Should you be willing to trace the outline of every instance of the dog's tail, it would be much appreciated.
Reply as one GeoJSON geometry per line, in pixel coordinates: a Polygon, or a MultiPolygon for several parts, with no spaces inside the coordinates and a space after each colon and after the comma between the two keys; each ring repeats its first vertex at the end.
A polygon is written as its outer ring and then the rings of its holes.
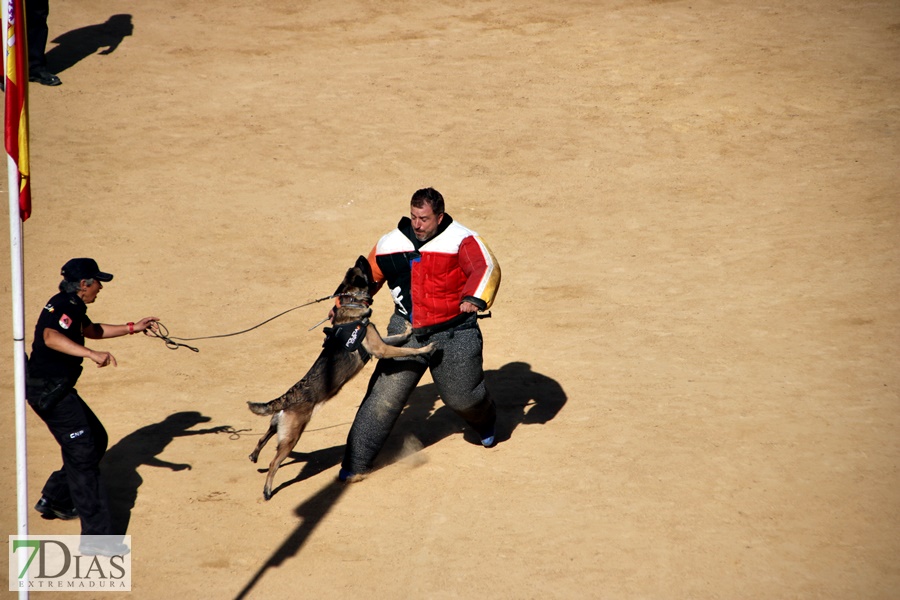
{"type": "Polygon", "coordinates": [[[261,415],[272,415],[284,409],[287,403],[284,396],[266,403],[258,402],[247,402],[249,408],[254,414],[261,415]]]}

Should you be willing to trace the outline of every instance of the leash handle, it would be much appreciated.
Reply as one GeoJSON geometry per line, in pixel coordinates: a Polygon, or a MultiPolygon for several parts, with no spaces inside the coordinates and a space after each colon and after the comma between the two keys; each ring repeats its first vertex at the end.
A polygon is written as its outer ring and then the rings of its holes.
{"type": "Polygon", "coordinates": [[[161,321],[156,321],[157,328],[156,332],[150,329],[145,330],[143,334],[153,337],[161,338],[164,342],[166,347],[173,350],[177,350],[180,347],[185,347],[198,354],[199,349],[195,347],[182,343],[176,342],[169,336],[169,332],[165,325],[161,321]]]}

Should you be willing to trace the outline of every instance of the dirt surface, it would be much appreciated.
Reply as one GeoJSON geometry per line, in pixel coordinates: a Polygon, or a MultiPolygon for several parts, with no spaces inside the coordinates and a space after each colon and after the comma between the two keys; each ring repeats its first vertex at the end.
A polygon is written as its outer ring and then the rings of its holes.
{"type": "MultiPolygon", "coordinates": [[[[487,380],[500,409],[501,443],[485,451],[441,403],[427,375],[397,426],[373,476],[349,488],[334,482],[348,430],[372,369],[371,365],[317,416],[276,478],[277,494],[267,503],[260,497],[272,446],[255,466],[246,457],[267,425],[244,402],[274,399],[304,374],[321,346],[321,331],[307,331],[328,312],[323,304],[297,310],[242,336],[196,342],[199,354],[138,336],[92,344],[114,352],[119,368],[86,368],[78,388],[105,423],[112,443],[103,465],[117,512],[133,537],[134,598],[836,598],[896,598],[900,587],[900,204],[897,193],[900,116],[900,7],[899,3],[662,1],[267,2],[100,2],[52,1],[50,60],[64,84],[30,89],[34,215],[25,225],[27,347],[40,309],[56,288],[60,266],[72,256],[92,256],[115,277],[88,312],[95,321],[118,323],[156,314],[176,337],[206,336],[242,330],[291,307],[331,293],[345,270],[405,213],[413,190],[432,185],[445,195],[450,215],[484,236],[502,265],[503,283],[490,320],[483,321],[487,380]]],[[[0,367],[3,413],[0,519],[7,534],[15,533],[12,359],[10,349],[0,367]]],[[[29,494],[32,505],[60,455],[43,423],[28,413],[29,494]]],[[[31,512],[33,533],[78,533],[78,522],[43,521],[31,512]]],[[[375,323],[386,324],[391,301],[377,296],[375,323]]],[[[9,315],[9,279],[2,278],[1,311],[9,315]]],[[[11,342],[10,318],[0,320],[0,338],[11,342]]]]}

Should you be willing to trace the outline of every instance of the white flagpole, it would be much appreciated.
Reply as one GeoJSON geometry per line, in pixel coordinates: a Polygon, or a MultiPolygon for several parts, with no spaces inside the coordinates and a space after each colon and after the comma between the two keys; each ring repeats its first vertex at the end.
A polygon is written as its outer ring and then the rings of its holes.
{"type": "MultiPolygon", "coordinates": [[[[16,434],[17,512],[17,536],[28,536],[28,497],[27,474],[25,376],[24,283],[23,272],[23,230],[19,204],[19,175],[18,166],[11,156],[7,155],[9,201],[12,305],[13,331],[15,426],[16,434]]],[[[8,55],[8,21],[9,1],[4,0],[2,13],[3,63],[2,75],[5,93],[8,55]]],[[[19,589],[18,597],[22,600],[29,597],[27,575],[24,580],[25,586],[19,589]]],[[[26,558],[25,553],[17,552],[19,572],[24,568],[26,558]]]]}
{"type": "MultiPolygon", "coordinates": [[[[22,222],[20,218],[18,180],[18,165],[8,156],[9,171],[11,274],[13,318],[13,342],[15,385],[16,466],[17,480],[17,536],[28,536],[28,497],[27,474],[26,424],[25,375],[24,294],[22,232],[22,222]]],[[[25,588],[19,590],[19,598],[28,598],[27,583],[25,588]]],[[[24,553],[18,552],[20,565],[23,566],[24,553]]]]}

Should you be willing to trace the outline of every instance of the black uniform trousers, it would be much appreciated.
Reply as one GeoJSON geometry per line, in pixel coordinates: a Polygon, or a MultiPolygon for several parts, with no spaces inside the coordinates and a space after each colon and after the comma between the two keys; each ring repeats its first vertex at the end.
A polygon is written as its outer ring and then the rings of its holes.
{"type": "Polygon", "coordinates": [[[109,506],[108,495],[101,479],[99,464],[108,447],[108,434],[102,424],[84,400],[72,389],[66,396],[49,409],[35,411],[45,423],[61,447],[63,467],[50,475],[42,491],[42,495],[55,505],[62,507],[76,507],[81,521],[82,535],[114,535],[109,506]]]}
{"type": "Polygon", "coordinates": [[[27,36],[29,55],[29,65],[31,69],[46,66],[46,47],[49,35],[48,19],[49,13],[49,0],[25,0],[27,36]]]}

